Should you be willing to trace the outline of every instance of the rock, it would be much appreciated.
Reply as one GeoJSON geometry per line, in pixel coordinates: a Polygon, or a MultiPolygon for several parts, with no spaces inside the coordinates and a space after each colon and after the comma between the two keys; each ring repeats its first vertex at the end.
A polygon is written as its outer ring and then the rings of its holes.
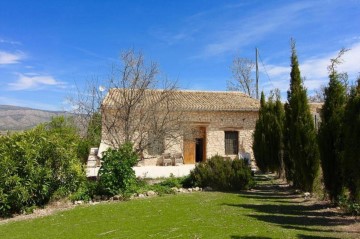
{"type": "Polygon", "coordinates": [[[116,200],[121,200],[122,196],[121,198],[121,195],[115,195],[114,197],[113,195],[113,200],[118,201],[116,200]]]}
{"type": "Polygon", "coordinates": [[[176,187],[174,187],[170,189],[174,192],[179,192],[179,189],[176,187]]]}
{"type": "Polygon", "coordinates": [[[156,192],[152,191],[147,191],[146,194],[148,196],[155,196],[156,194],[156,192]]]}
{"type": "Polygon", "coordinates": [[[305,192],[304,194],[304,198],[307,199],[311,197],[311,196],[310,192],[305,192]]]}
{"type": "Polygon", "coordinates": [[[79,205],[84,204],[84,201],[80,200],[76,201],[74,201],[74,203],[75,205],[79,205]]]}
{"type": "Polygon", "coordinates": [[[143,194],[138,194],[138,197],[141,198],[145,198],[145,195],[143,194]]]}
{"type": "Polygon", "coordinates": [[[193,187],[193,191],[200,191],[200,188],[199,187],[195,187],[194,189],[193,187]]]}
{"type": "Polygon", "coordinates": [[[108,200],[108,196],[104,195],[102,195],[101,198],[101,200],[108,200]]]}
{"type": "Polygon", "coordinates": [[[204,188],[204,191],[212,191],[214,190],[210,187],[208,186],[204,188]]]}
{"type": "Polygon", "coordinates": [[[194,190],[191,188],[186,189],[189,191],[187,192],[192,192],[194,190]]]}
{"type": "Polygon", "coordinates": [[[101,196],[99,195],[95,195],[94,198],[94,200],[98,202],[99,201],[101,200],[101,196]]]}

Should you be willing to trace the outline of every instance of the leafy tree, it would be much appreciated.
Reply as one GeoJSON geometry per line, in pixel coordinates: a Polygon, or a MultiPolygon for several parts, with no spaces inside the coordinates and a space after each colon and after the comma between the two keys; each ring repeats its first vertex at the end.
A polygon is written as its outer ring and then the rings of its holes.
{"type": "Polygon", "coordinates": [[[346,89],[340,80],[339,74],[336,70],[336,65],[340,63],[340,58],[346,52],[343,48],[335,59],[331,59],[331,64],[329,67],[329,84],[324,91],[325,101],[321,113],[321,122],[318,133],[319,141],[319,148],[321,159],[321,163],[325,187],[333,203],[343,192],[344,183],[343,178],[343,159],[344,141],[343,120],[346,101],[346,89]]]}
{"type": "Polygon", "coordinates": [[[294,164],[292,179],[295,186],[303,190],[312,191],[315,178],[317,177],[319,168],[319,154],[314,124],[308,104],[306,89],[304,88],[300,73],[298,60],[296,52],[295,41],[291,40],[291,75],[290,89],[288,92],[288,103],[285,108],[286,120],[285,126],[287,131],[285,139],[289,141],[285,143],[287,150],[287,160],[292,161],[287,163],[289,165],[294,164]]]}
{"type": "Polygon", "coordinates": [[[99,172],[100,181],[99,182],[105,193],[109,195],[115,195],[119,193],[125,194],[131,187],[135,183],[136,179],[135,173],[132,167],[135,166],[138,160],[138,155],[133,149],[132,143],[126,142],[117,149],[113,149],[109,148],[104,154],[103,159],[102,157],[103,162],[99,172]]]}
{"type": "Polygon", "coordinates": [[[357,81],[357,86],[352,89],[349,98],[348,102],[345,109],[344,123],[345,129],[345,141],[344,164],[346,178],[346,182],[351,194],[351,199],[359,203],[360,201],[360,170],[359,172],[360,164],[360,149],[359,145],[360,139],[360,76],[357,81]]]}

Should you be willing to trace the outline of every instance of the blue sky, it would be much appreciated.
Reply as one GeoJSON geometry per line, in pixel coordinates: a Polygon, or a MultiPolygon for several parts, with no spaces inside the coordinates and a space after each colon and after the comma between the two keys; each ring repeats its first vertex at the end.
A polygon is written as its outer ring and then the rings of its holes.
{"type": "Polygon", "coordinates": [[[105,81],[112,65],[117,62],[121,51],[132,48],[144,53],[146,60],[158,62],[162,76],[177,81],[181,89],[226,91],[226,83],[231,77],[230,65],[235,55],[255,59],[255,47],[259,49],[261,60],[260,90],[267,92],[275,87],[280,89],[284,97],[289,86],[290,58],[289,40],[292,36],[296,41],[302,76],[306,78],[305,84],[310,94],[322,84],[327,84],[327,65],[342,47],[352,49],[344,55],[344,63],[339,67],[339,71],[347,71],[352,81],[360,74],[360,0],[284,1],[249,0],[237,1],[179,1],[161,0],[138,1],[82,0],[44,1],[36,0],[30,1],[6,0],[0,2],[0,104],[7,104],[54,110],[67,109],[66,97],[73,93],[77,84],[81,89],[86,81],[94,77],[105,81]]]}

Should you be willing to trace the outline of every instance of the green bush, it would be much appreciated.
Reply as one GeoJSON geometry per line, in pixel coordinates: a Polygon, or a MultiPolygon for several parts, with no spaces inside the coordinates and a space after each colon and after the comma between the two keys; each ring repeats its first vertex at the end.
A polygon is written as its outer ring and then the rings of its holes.
{"type": "Polygon", "coordinates": [[[354,201],[343,195],[339,195],[337,199],[337,204],[342,208],[348,213],[352,214],[353,215],[360,215],[360,204],[354,201]]]}
{"type": "Polygon", "coordinates": [[[53,118],[51,123],[41,125],[31,130],[4,136],[0,136],[0,216],[7,216],[14,213],[27,212],[35,206],[40,206],[44,205],[52,198],[62,196],[66,196],[77,190],[79,185],[85,180],[85,173],[76,155],[77,147],[78,137],[74,128],[70,126],[64,117],[53,118]]]}
{"type": "Polygon", "coordinates": [[[134,150],[131,143],[125,143],[118,149],[109,149],[104,153],[103,162],[101,167],[99,171],[99,176],[100,178],[99,183],[104,195],[105,194],[111,196],[118,194],[125,194],[132,188],[136,181],[135,171],[131,167],[135,166],[138,160],[138,156],[134,150]]]}
{"type": "Polygon", "coordinates": [[[81,200],[87,202],[91,201],[95,195],[100,195],[101,193],[99,189],[99,185],[97,181],[86,181],[80,185],[77,191],[70,195],[69,199],[74,202],[75,201],[81,200]]]}
{"type": "Polygon", "coordinates": [[[222,157],[217,155],[209,159],[205,162],[203,162],[197,165],[190,175],[192,181],[194,182],[196,186],[205,187],[210,187],[216,190],[225,191],[232,191],[236,190],[249,189],[254,185],[254,181],[251,175],[251,171],[250,169],[243,160],[236,159],[234,160],[226,159],[222,157]]]}
{"type": "Polygon", "coordinates": [[[182,182],[183,182],[183,178],[181,177],[178,178],[173,176],[172,174],[170,177],[159,183],[162,186],[171,188],[175,187],[179,188],[183,187],[182,182]]]}

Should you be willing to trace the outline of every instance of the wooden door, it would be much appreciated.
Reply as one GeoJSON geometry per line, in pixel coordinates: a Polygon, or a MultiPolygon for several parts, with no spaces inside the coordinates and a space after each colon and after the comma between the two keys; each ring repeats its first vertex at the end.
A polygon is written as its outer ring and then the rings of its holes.
{"type": "Polygon", "coordinates": [[[184,150],[183,148],[184,156],[184,164],[195,164],[195,142],[191,140],[185,140],[184,143],[184,150]]]}

